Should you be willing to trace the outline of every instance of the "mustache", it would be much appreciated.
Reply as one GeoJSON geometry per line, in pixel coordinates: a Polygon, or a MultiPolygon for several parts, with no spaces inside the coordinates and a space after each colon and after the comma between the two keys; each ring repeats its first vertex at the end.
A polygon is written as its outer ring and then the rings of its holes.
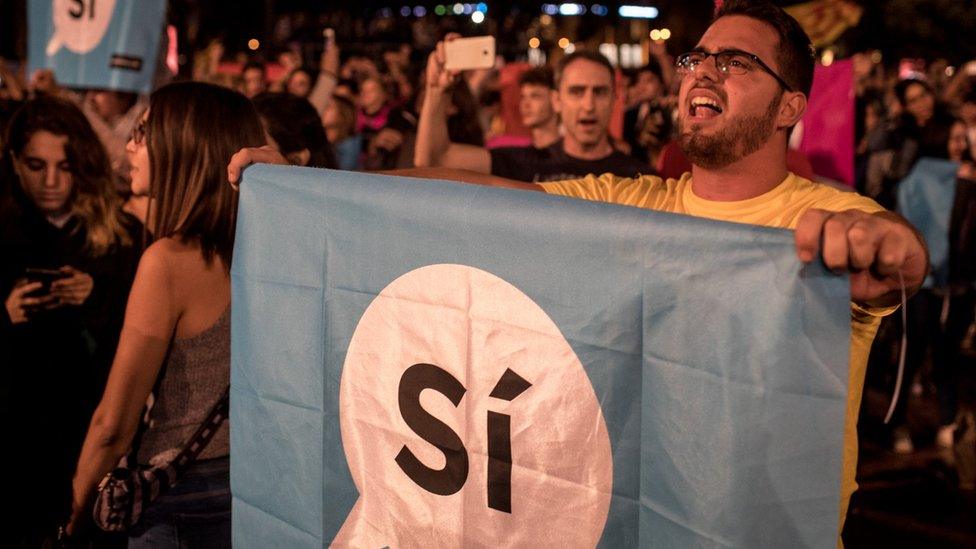
{"type": "Polygon", "coordinates": [[[727,96],[722,89],[714,85],[705,85],[700,83],[692,86],[688,91],[689,93],[697,89],[700,89],[710,91],[717,95],[723,103],[727,102],[727,96]]]}

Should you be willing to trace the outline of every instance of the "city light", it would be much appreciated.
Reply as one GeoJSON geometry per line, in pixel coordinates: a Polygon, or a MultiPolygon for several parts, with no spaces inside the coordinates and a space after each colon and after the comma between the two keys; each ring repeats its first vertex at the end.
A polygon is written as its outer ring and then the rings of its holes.
{"type": "Polygon", "coordinates": [[[427,9],[423,6],[419,6],[414,7],[413,12],[414,16],[419,18],[424,17],[427,13],[427,9]]]}
{"type": "Polygon", "coordinates": [[[618,10],[618,13],[621,17],[632,18],[653,19],[659,16],[659,11],[656,7],[625,5],[621,5],[618,10]]]}
{"type": "Polygon", "coordinates": [[[471,15],[471,19],[474,23],[478,24],[482,23],[485,19],[485,14],[480,11],[474,11],[471,15]]]}
{"type": "Polygon", "coordinates": [[[457,15],[461,15],[464,11],[464,7],[462,4],[458,3],[453,6],[453,13],[457,15]]]}
{"type": "Polygon", "coordinates": [[[444,5],[437,5],[434,10],[435,14],[439,16],[442,16],[446,14],[447,10],[444,5]]]}
{"type": "Polygon", "coordinates": [[[569,16],[580,15],[585,13],[585,7],[580,4],[568,3],[564,3],[559,6],[559,13],[562,15],[569,16]]]}
{"type": "Polygon", "coordinates": [[[654,29],[650,31],[649,36],[653,41],[658,41],[662,39],[661,35],[661,31],[658,29],[654,29]]]}
{"type": "Polygon", "coordinates": [[[603,5],[599,4],[593,4],[590,9],[591,13],[598,16],[606,16],[609,11],[607,7],[603,5]]]}
{"type": "Polygon", "coordinates": [[[618,49],[616,45],[611,43],[601,43],[598,49],[599,52],[610,61],[612,65],[617,66],[618,62],[618,49]]]}
{"type": "Polygon", "coordinates": [[[253,51],[258,49],[260,47],[260,43],[259,40],[252,38],[247,43],[248,48],[253,51]]]}
{"type": "Polygon", "coordinates": [[[402,17],[407,17],[411,15],[412,11],[410,7],[408,6],[405,6],[401,7],[400,12],[399,12],[402,17]]]}
{"type": "Polygon", "coordinates": [[[570,40],[567,37],[563,37],[559,39],[558,43],[557,43],[559,47],[563,49],[567,48],[570,44],[570,40]]]}
{"type": "Polygon", "coordinates": [[[533,37],[529,39],[528,43],[529,47],[535,49],[540,47],[540,39],[536,37],[533,37]]]}
{"type": "Polygon", "coordinates": [[[543,4],[541,10],[542,8],[543,13],[550,16],[555,15],[559,13],[559,7],[554,4],[543,4]]]}
{"type": "Polygon", "coordinates": [[[486,3],[482,2],[477,4],[476,9],[476,10],[485,14],[487,14],[488,10],[488,7],[486,3]]]}
{"type": "Polygon", "coordinates": [[[661,30],[661,40],[668,40],[671,36],[671,31],[667,28],[661,30]]]}

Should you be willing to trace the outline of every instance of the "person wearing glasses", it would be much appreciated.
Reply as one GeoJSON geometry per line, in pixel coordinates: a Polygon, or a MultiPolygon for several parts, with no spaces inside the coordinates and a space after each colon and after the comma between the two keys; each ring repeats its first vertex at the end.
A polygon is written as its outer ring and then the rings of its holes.
{"type": "Polygon", "coordinates": [[[13,547],[41,547],[63,517],[70,498],[69,483],[85,428],[103,388],[120,333],[125,304],[142,248],[141,224],[121,210],[122,201],[115,191],[109,156],[81,110],[71,102],[44,94],[23,104],[10,119],[0,156],[0,289],[5,305],[0,311],[0,357],[5,387],[0,398],[4,434],[22,450],[3,453],[3,469],[17,472],[9,476],[10,487],[21,496],[8,517],[13,528],[4,530],[4,537],[13,547]]]}
{"type": "MultiPolygon", "coordinates": [[[[863,196],[813,182],[788,172],[786,161],[788,135],[804,114],[813,78],[814,63],[812,43],[794,18],[770,2],[726,0],[694,50],[678,57],[676,68],[682,79],[678,103],[680,145],[694,166],[679,179],[664,180],[656,176],[620,177],[611,174],[537,184],[510,180],[464,170],[442,169],[397,170],[396,174],[537,191],[740,223],[794,229],[798,259],[808,263],[819,257],[834,271],[850,273],[851,305],[851,334],[840,509],[841,529],[856,482],[857,439],[856,426],[869,351],[882,317],[894,311],[900,302],[902,283],[910,296],[920,287],[928,268],[927,252],[918,233],[906,221],[863,196]]],[[[253,162],[286,163],[280,156],[266,149],[252,149],[239,152],[227,169],[230,182],[237,181],[242,168],[253,162]]]]}
{"type": "MultiPolygon", "coordinates": [[[[63,530],[72,537],[85,525],[99,482],[112,470],[135,441],[135,459],[141,466],[171,463],[210,414],[230,381],[230,272],[237,212],[237,193],[224,183],[226,164],[237,149],[266,145],[265,131],[253,103],[241,94],[219,86],[192,81],[167,85],[152,93],[149,108],[126,147],[132,170],[132,191],[150,196],[148,219],[155,241],[144,251],[128,300],[121,335],[105,391],[93,415],[74,475],[71,520],[63,530]],[[143,430],[139,428],[150,392],[154,395],[143,430]]],[[[229,426],[225,420],[168,492],[147,503],[139,523],[129,530],[129,547],[230,547],[229,426]]]]}

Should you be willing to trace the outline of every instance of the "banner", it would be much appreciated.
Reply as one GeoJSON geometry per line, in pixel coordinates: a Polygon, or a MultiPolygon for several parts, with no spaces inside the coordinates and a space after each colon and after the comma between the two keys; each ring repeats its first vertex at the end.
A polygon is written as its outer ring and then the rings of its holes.
{"type": "Polygon", "coordinates": [[[958,162],[926,157],[918,160],[907,177],[898,184],[897,195],[898,210],[923,235],[928,249],[931,269],[923,284],[926,288],[947,286],[949,277],[949,231],[957,181],[958,162]]]}
{"type": "Polygon", "coordinates": [[[814,171],[817,175],[854,187],[855,127],[855,105],[853,71],[853,62],[848,59],[833,62],[830,66],[816,64],[813,83],[806,112],[802,120],[802,132],[799,150],[807,156],[814,171]]]}
{"type": "Polygon", "coordinates": [[[98,88],[134,92],[149,93],[153,83],[166,10],[166,0],[52,0],[28,2],[28,75],[40,68],[52,69],[60,85],[75,88],[98,88]]]}
{"type": "Polygon", "coordinates": [[[836,544],[849,343],[849,297],[846,279],[797,261],[790,231],[724,223],[534,193],[368,174],[260,165],[245,170],[233,267],[231,437],[234,547],[714,547],[824,547],[836,544]]]}
{"type": "Polygon", "coordinates": [[[844,31],[858,24],[863,13],[863,8],[855,2],[848,0],[813,0],[784,8],[786,12],[795,18],[810,38],[814,46],[819,48],[830,45],[839,38],[844,31]]]}

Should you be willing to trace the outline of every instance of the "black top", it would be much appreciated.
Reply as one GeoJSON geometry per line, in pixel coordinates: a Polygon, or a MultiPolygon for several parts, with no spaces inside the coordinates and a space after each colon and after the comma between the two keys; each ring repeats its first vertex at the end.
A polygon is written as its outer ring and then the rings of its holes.
{"type": "Polygon", "coordinates": [[[950,243],[949,255],[950,285],[972,291],[976,282],[976,180],[958,178],[950,221],[949,239],[950,243]]]}
{"type": "Polygon", "coordinates": [[[2,470],[18,472],[11,479],[11,490],[22,498],[12,519],[22,533],[50,531],[70,510],[70,483],[82,440],[95,406],[100,398],[119,337],[127,298],[142,248],[142,225],[133,217],[123,213],[123,221],[134,245],[115,246],[105,254],[94,258],[86,249],[86,231],[73,218],[60,228],[50,224],[16,188],[0,201],[0,295],[5,300],[28,266],[55,269],[68,264],[92,276],[95,285],[83,306],[67,306],[34,315],[28,322],[12,325],[5,307],[0,310],[0,426],[12,449],[0,459],[2,470]]]}
{"type": "Polygon", "coordinates": [[[562,139],[546,148],[524,147],[512,147],[491,149],[491,174],[511,179],[530,182],[540,182],[582,178],[590,174],[600,175],[609,172],[621,177],[634,177],[644,174],[653,174],[653,170],[647,165],[634,158],[615,150],[608,156],[595,160],[588,160],[572,157],[564,151],[562,139]]]}

